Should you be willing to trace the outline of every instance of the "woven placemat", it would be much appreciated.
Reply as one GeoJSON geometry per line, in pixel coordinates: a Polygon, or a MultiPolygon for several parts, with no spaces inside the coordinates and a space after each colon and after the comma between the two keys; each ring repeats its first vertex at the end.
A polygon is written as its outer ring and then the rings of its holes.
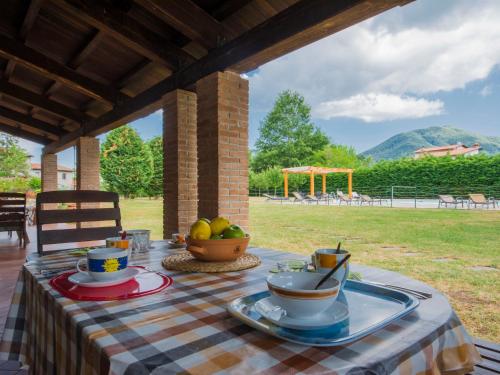
{"type": "Polygon", "coordinates": [[[261,262],[260,258],[252,254],[246,253],[234,261],[228,262],[206,262],[195,259],[187,250],[179,253],[173,254],[165,257],[162,262],[163,267],[169,270],[185,271],[192,272],[201,272],[212,273],[237,271],[255,267],[258,266],[261,262]]]}

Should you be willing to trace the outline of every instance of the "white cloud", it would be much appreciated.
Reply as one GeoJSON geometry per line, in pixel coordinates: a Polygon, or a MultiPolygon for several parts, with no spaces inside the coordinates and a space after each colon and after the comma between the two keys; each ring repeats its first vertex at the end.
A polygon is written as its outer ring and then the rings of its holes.
{"type": "Polygon", "coordinates": [[[153,115],[162,116],[163,114],[163,109],[160,109],[156,110],[153,114],[153,115]]]}
{"type": "Polygon", "coordinates": [[[441,100],[429,100],[407,96],[400,96],[391,94],[375,93],[368,94],[358,94],[345,99],[322,102],[315,109],[313,114],[317,117],[323,119],[329,119],[337,117],[346,117],[357,118],[367,122],[376,122],[399,119],[412,119],[442,114],[444,105],[441,100]]]}
{"type": "Polygon", "coordinates": [[[250,77],[251,103],[255,110],[269,110],[278,92],[287,89],[298,90],[315,109],[320,103],[346,100],[357,95],[366,96],[371,93],[424,98],[431,94],[462,89],[469,83],[486,78],[496,65],[500,63],[500,14],[500,1],[482,1],[472,8],[469,1],[449,1],[442,8],[432,0],[420,0],[405,6],[396,8],[377,17],[347,29],[263,66],[250,77]]]}

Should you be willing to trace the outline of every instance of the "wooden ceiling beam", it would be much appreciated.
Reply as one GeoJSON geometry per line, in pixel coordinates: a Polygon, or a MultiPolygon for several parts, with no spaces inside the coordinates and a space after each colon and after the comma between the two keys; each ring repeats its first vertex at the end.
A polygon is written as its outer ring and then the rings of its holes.
{"type": "Polygon", "coordinates": [[[14,71],[15,67],[15,63],[14,60],[8,60],[4,71],[3,76],[6,80],[10,80],[14,71]]]}
{"type": "MultiPolygon", "coordinates": [[[[200,79],[215,72],[229,69],[243,61],[305,31],[321,26],[321,35],[325,34],[332,29],[339,30],[344,23],[346,28],[354,23],[361,21],[383,11],[407,2],[407,0],[394,1],[389,3],[384,2],[379,6],[374,6],[371,0],[301,0],[221,47],[211,50],[206,56],[175,73],[131,99],[99,117],[87,123],[81,128],[64,136],[44,148],[44,153],[56,152],[65,148],[79,137],[85,135],[97,135],[104,129],[108,130],[119,125],[145,115],[158,108],[158,104],[166,93],[179,88],[185,88],[195,83],[200,79]],[[345,14],[350,12],[349,17],[343,23],[338,20],[345,14]]],[[[295,49],[305,44],[296,42],[295,49]]]]}
{"type": "Polygon", "coordinates": [[[238,11],[243,8],[249,3],[254,0],[232,0],[230,1],[223,1],[222,5],[210,12],[213,17],[220,21],[227,18],[238,11]]]}
{"type": "Polygon", "coordinates": [[[63,129],[27,115],[4,107],[0,107],[0,116],[7,119],[20,124],[35,128],[42,131],[58,137],[69,133],[63,129]]]}
{"type": "Polygon", "coordinates": [[[31,0],[26,13],[21,27],[19,33],[19,38],[23,41],[25,41],[36,20],[38,14],[44,0],[31,0]]]}
{"type": "Polygon", "coordinates": [[[137,0],[137,3],[184,35],[208,49],[212,49],[223,44],[232,37],[230,34],[220,22],[192,1],[188,0],[137,0]]]}
{"type": "Polygon", "coordinates": [[[19,127],[10,126],[6,124],[0,122],[0,131],[9,134],[13,136],[19,137],[39,144],[46,145],[50,144],[53,141],[50,139],[34,133],[32,133],[19,127]]]}
{"type": "Polygon", "coordinates": [[[0,55],[4,57],[12,60],[17,64],[21,65],[42,75],[69,87],[74,90],[93,98],[113,104],[121,103],[130,97],[118,91],[107,85],[102,84],[82,75],[52,59],[32,49],[13,39],[4,36],[0,36],[0,55]]]}
{"type": "MultiPolygon", "coordinates": [[[[61,0],[54,3],[72,17],[78,19],[112,37],[128,48],[129,48],[155,62],[165,66],[170,70],[176,70],[194,61],[193,57],[173,43],[152,31],[120,10],[108,5],[104,2],[100,2],[93,0],[61,0]]],[[[62,13],[58,16],[65,16],[62,13]]]]}
{"type": "Polygon", "coordinates": [[[64,118],[80,123],[91,120],[91,118],[85,114],[75,109],[49,99],[24,88],[13,84],[5,80],[0,80],[0,91],[1,93],[14,98],[32,106],[39,108],[64,118]]]}
{"type": "Polygon", "coordinates": [[[124,88],[135,76],[143,71],[149,67],[151,63],[151,61],[147,59],[143,60],[137,64],[125,74],[117,81],[113,85],[119,89],[120,89],[124,88]]]}
{"type": "Polygon", "coordinates": [[[85,44],[75,55],[68,64],[69,67],[76,70],[83,62],[95,49],[97,47],[103,36],[103,32],[97,31],[88,40],[85,44]]]}
{"type": "MultiPolygon", "coordinates": [[[[31,0],[25,15],[18,34],[18,39],[23,42],[25,41],[29,32],[32,28],[34,24],[39,11],[42,4],[43,0],[31,0]]],[[[14,71],[16,64],[14,60],[9,60],[6,67],[3,75],[6,80],[9,81],[14,71]]]]}

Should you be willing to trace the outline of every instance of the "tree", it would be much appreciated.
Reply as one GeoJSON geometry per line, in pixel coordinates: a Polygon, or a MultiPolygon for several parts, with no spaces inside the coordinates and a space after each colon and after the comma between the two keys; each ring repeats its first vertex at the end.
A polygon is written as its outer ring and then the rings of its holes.
{"type": "Polygon", "coordinates": [[[152,196],[157,197],[163,195],[163,142],[162,137],[158,136],[151,139],[147,144],[150,150],[152,156],[153,162],[153,172],[152,177],[149,183],[147,188],[147,192],[148,196],[152,196]]]}
{"type": "Polygon", "coordinates": [[[110,131],[107,137],[101,148],[101,174],[109,190],[117,192],[127,197],[134,197],[146,191],[153,174],[153,160],[150,149],[144,143],[135,130],[127,125],[110,131]]]}
{"type": "Polygon", "coordinates": [[[349,146],[332,144],[315,153],[313,159],[313,164],[318,166],[346,168],[354,168],[367,167],[371,165],[372,161],[371,157],[367,157],[359,156],[354,148],[349,146]]]}
{"type": "Polygon", "coordinates": [[[329,139],[319,128],[312,124],[310,115],[311,109],[305,102],[304,97],[296,92],[285,91],[280,93],[271,111],[266,117],[259,128],[260,134],[256,144],[256,153],[252,160],[252,166],[255,171],[262,171],[275,166],[284,167],[289,167],[303,165],[310,162],[315,151],[323,149],[329,143],[329,139]]]}
{"type": "Polygon", "coordinates": [[[276,195],[276,190],[283,186],[283,174],[280,167],[275,167],[267,169],[264,173],[265,179],[267,183],[267,186],[274,189],[274,195],[276,195]]]}
{"type": "Polygon", "coordinates": [[[27,177],[29,174],[29,166],[28,164],[29,156],[25,150],[18,145],[17,139],[9,135],[0,132],[0,177],[27,177]]]}

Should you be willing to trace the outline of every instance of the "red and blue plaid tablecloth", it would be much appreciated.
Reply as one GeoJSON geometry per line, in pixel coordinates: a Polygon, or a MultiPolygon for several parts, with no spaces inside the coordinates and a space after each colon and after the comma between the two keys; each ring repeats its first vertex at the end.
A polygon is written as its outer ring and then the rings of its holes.
{"type": "Polygon", "coordinates": [[[132,263],[164,272],[173,277],[175,284],[157,294],[126,301],[94,302],[74,301],[63,297],[49,286],[50,273],[41,272],[42,268],[70,265],[77,260],[74,256],[61,254],[48,256],[26,264],[20,274],[0,347],[0,359],[18,360],[29,365],[33,374],[163,374],[175,373],[206,374],[210,373],[259,374],[301,373],[308,374],[465,374],[481,359],[471,339],[444,296],[426,285],[393,272],[353,265],[354,271],[361,272],[366,279],[390,283],[432,292],[434,298],[422,301],[416,311],[371,335],[350,344],[338,347],[308,347],[280,340],[255,330],[226,313],[226,303],[238,297],[265,290],[265,279],[269,270],[281,259],[290,258],[290,254],[271,250],[252,248],[248,251],[261,257],[262,265],[254,269],[238,272],[213,274],[172,272],[161,269],[161,259],[174,250],[168,250],[165,242],[157,242],[149,253],[134,256],[132,263]]]}

